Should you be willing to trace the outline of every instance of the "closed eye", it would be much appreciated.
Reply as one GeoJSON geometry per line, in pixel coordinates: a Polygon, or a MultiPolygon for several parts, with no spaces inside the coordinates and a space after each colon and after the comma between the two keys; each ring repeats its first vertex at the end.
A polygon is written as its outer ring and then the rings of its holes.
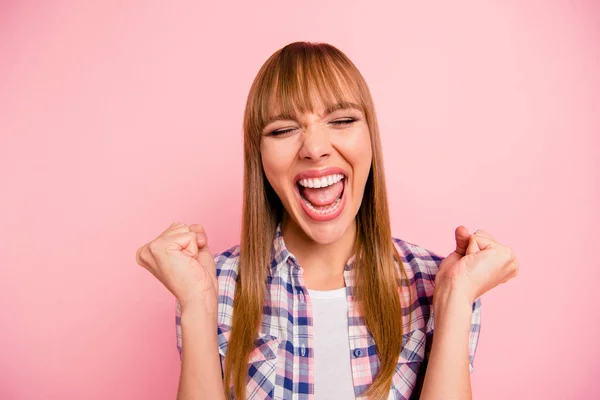
{"type": "MultiPolygon", "coordinates": [[[[351,124],[357,121],[357,119],[348,117],[350,118],[343,118],[328,122],[336,126],[346,126],[351,124]]],[[[282,129],[273,131],[268,134],[268,136],[280,136],[293,131],[298,128],[285,128],[287,129],[282,129]]]]}
{"type": "Polygon", "coordinates": [[[296,129],[297,128],[289,128],[285,129],[282,129],[273,131],[268,134],[268,136],[279,136],[287,133],[292,131],[296,129]]]}
{"type": "Polygon", "coordinates": [[[330,122],[330,123],[338,126],[349,125],[356,121],[356,119],[352,118],[344,118],[342,119],[338,119],[330,122]]]}

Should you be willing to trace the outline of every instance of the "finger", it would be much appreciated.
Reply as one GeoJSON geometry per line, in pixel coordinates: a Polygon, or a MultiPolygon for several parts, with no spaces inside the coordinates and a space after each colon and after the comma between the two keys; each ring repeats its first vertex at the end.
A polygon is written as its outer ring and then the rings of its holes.
{"type": "Polygon", "coordinates": [[[152,269],[153,259],[153,252],[156,247],[154,246],[155,240],[139,248],[136,253],[136,261],[139,265],[148,270],[152,269]]]}
{"type": "MultiPolygon", "coordinates": [[[[482,235],[479,231],[471,235],[470,242],[470,246],[477,251],[480,251],[493,246],[500,246],[494,239],[487,236],[482,235]]],[[[468,251],[467,254],[473,254],[468,251]]]]}
{"type": "Polygon", "coordinates": [[[189,226],[190,230],[195,231],[204,231],[204,229],[202,225],[200,224],[192,224],[189,226]]]}
{"type": "Polygon", "coordinates": [[[168,244],[165,250],[179,250],[193,257],[197,257],[198,251],[198,246],[197,241],[196,234],[192,232],[181,232],[168,235],[162,240],[166,240],[168,244]]]}
{"type": "Polygon", "coordinates": [[[472,235],[471,235],[468,241],[468,246],[466,250],[466,255],[474,254],[478,253],[481,250],[479,244],[478,246],[477,238],[475,234],[474,234],[472,235]]]}
{"type": "Polygon", "coordinates": [[[208,238],[204,229],[200,224],[193,224],[189,226],[191,230],[196,233],[199,252],[196,258],[201,264],[210,269],[207,271],[210,273],[216,274],[216,270],[214,267],[214,259],[208,245],[208,238]]]}
{"type": "Polygon", "coordinates": [[[174,233],[189,232],[189,227],[185,224],[176,221],[172,223],[169,227],[162,232],[159,236],[165,236],[174,233]]]}
{"type": "Polygon", "coordinates": [[[467,247],[468,247],[470,234],[467,228],[461,225],[455,229],[456,248],[455,252],[462,256],[466,255],[467,247]]]}
{"type": "Polygon", "coordinates": [[[149,254],[148,256],[149,251],[148,247],[146,245],[141,247],[136,251],[136,262],[142,267],[146,270],[150,272],[153,276],[157,277],[156,273],[152,267],[150,265],[147,260],[149,256],[149,254]]]}
{"type": "Polygon", "coordinates": [[[515,266],[515,258],[511,249],[505,246],[495,244],[495,245],[482,251],[476,256],[478,264],[486,265],[501,273],[503,275],[512,275],[518,267],[518,260],[515,266]]]}
{"type": "Polygon", "coordinates": [[[191,231],[196,233],[198,241],[199,246],[203,246],[207,244],[207,237],[204,229],[202,225],[198,224],[193,224],[189,226],[189,227],[191,231]]]}
{"type": "Polygon", "coordinates": [[[136,252],[136,263],[140,265],[142,265],[141,254],[141,253],[143,246],[139,248],[138,248],[136,252]]]}
{"type": "Polygon", "coordinates": [[[512,277],[514,277],[518,276],[519,272],[519,263],[517,259],[515,258],[511,264],[512,269],[513,273],[512,277]]]}
{"type": "Polygon", "coordinates": [[[213,276],[217,275],[216,274],[216,268],[213,256],[208,245],[208,238],[206,233],[204,229],[200,224],[194,224],[190,225],[190,229],[195,233],[197,237],[198,249],[198,253],[196,257],[197,261],[203,266],[207,268],[207,272],[213,276]]]}
{"type": "Polygon", "coordinates": [[[479,229],[474,232],[474,233],[480,236],[489,238],[489,239],[494,241],[497,242],[497,240],[488,232],[484,230],[480,229],[479,229]]]}

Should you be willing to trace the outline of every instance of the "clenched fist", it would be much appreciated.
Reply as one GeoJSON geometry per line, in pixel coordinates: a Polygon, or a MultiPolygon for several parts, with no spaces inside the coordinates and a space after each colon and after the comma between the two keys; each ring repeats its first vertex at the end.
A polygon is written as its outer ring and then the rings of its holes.
{"type": "Polygon", "coordinates": [[[461,293],[465,295],[469,302],[473,302],[482,295],[500,284],[504,283],[518,275],[519,267],[519,262],[513,250],[507,246],[501,244],[486,231],[479,230],[471,235],[465,227],[461,225],[455,230],[456,250],[443,260],[436,276],[436,291],[440,291],[446,286],[460,287],[461,293]]]}
{"type": "Polygon", "coordinates": [[[216,275],[216,268],[213,257],[209,251],[207,237],[201,225],[195,224],[188,226],[182,223],[175,222],[156,238],[138,249],[136,255],[136,262],[154,275],[178,300],[183,310],[190,303],[199,302],[208,307],[212,311],[216,313],[217,307],[217,297],[218,289],[216,275]]]}

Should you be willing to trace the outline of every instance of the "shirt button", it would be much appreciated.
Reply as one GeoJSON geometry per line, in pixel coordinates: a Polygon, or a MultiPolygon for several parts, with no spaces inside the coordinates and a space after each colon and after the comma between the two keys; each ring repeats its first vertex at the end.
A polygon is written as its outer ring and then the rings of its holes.
{"type": "Polygon", "coordinates": [[[355,349],[354,352],[355,357],[361,357],[362,355],[362,350],[360,349],[355,349]]]}
{"type": "Polygon", "coordinates": [[[304,344],[302,344],[300,349],[300,353],[303,358],[306,354],[306,348],[304,344]]]}

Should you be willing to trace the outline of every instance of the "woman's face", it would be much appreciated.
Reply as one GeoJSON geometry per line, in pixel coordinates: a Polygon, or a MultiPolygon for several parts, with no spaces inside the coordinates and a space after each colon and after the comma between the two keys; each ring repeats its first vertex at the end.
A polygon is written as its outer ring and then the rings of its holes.
{"type": "Polygon", "coordinates": [[[286,116],[275,118],[265,126],[262,133],[261,144],[262,163],[266,177],[282,202],[292,221],[314,241],[321,244],[329,244],[338,241],[353,223],[361,203],[372,160],[370,135],[365,116],[357,105],[349,104],[340,104],[328,109],[318,104],[314,111],[297,115],[293,117],[286,116]]]}

